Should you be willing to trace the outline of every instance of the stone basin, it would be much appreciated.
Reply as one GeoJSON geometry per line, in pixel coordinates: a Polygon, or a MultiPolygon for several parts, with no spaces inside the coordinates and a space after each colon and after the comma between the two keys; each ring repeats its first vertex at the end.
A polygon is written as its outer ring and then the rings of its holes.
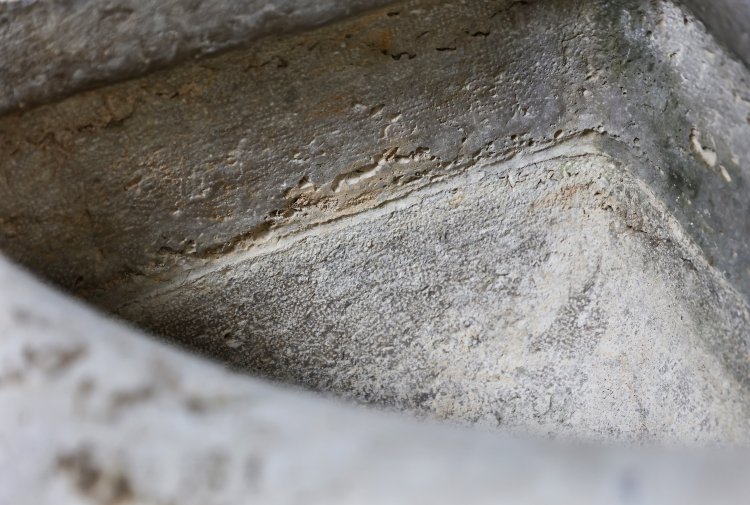
{"type": "MultiPolygon", "coordinates": [[[[509,492],[508,461],[527,458],[526,470],[545,461],[550,490],[562,475],[581,485],[559,496],[610,499],[590,492],[591,468],[602,464],[616,494],[624,480],[619,452],[603,450],[590,460],[575,448],[540,449],[528,438],[570,443],[743,447],[750,437],[750,141],[750,78],[741,39],[724,32],[719,43],[685,6],[667,1],[415,1],[388,3],[283,2],[222,18],[222,3],[207,2],[196,11],[176,0],[162,5],[0,4],[16,27],[27,23],[36,48],[64,40],[65,56],[40,60],[7,72],[0,124],[0,249],[10,259],[67,294],[67,300],[3,260],[0,327],[10,336],[0,351],[0,427],[11,436],[0,468],[16,468],[0,479],[0,503],[168,503],[227,503],[248,495],[267,502],[408,502],[412,492],[446,503],[475,496],[532,501],[531,494],[509,492]],[[85,49],[48,19],[87,27],[97,15],[103,50],[85,49]],[[564,471],[566,458],[586,469],[580,482],[564,471]],[[38,478],[45,482],[28,502],[24,495],[38,478]],[[407,463],[425,469],[421,478],[405,470],[407,463]],[[282,493],[279,483],[294,475],[295,484],[282,493]],[[456,474],[426,494],[424,486],[456,474]]],[[[658,452],[632,476],[659,475],[670,456],[658,452]]],[[[721,496],[730,496],[739,462],[733,461],[721,496]]],[[[674,490],[666,476],[647,491],[674,490]]],[[[692,486],[710,492],[708,471],[692,486]]],[[[0,54],[9,65],[15,45],[0,54]]]]}

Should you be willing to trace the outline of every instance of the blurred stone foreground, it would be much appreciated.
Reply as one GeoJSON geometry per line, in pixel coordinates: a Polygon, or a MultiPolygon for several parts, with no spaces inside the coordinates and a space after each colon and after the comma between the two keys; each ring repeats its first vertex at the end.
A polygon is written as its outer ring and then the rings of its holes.
{"type": "Polygon", "coordinates": [[[50,504],[421,503],[745,503],[750,489],[750,251],[750,82],[746,1],[721,0],[711,10],[697,2],[616,0],[465,1],[288,0],[235,2],[171,0],[162,2],[22,0],[0,3],[0,330],[0,505],[50,504]]]}

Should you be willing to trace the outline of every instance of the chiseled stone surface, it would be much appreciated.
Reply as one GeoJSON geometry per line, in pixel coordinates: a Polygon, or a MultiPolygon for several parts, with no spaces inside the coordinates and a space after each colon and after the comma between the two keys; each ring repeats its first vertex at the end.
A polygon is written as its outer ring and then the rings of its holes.
{"type": "Polygon", "coordinates": [[[499,432],[575,440],[686,445],[747,445],[750,434],[750,229],[748,192],[750,103],[747,68],[723,51],[689,14],[670,2],[548,0],[452,2],[409,0],[308,32],[281,36],[279,32],[317,25],[384,2],[242,1],[231,12],[220,2],[49,1],[0,2],[0,110],[7,111],[238,45],[274,32],[248,47],[0,117],[0,249],[41,276],[163,337],[219,360],[219,364],[159,342],[47,287],[4,258],[0,258],[0,505],[303,503],[741,503],[749,494],[747,453],[635,451],[506,439],[499,432]],[[358,407],[250,376],[248,372],[382,407],[358,407]],[[411,419],[382,409],[472,426],[472,430],[411,419]]]}

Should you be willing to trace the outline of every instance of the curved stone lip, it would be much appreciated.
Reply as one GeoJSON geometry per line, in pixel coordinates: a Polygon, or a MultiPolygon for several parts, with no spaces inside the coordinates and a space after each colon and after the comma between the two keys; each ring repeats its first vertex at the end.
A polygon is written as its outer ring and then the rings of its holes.
{"type": "Polygon", "coordinates": [[[71,94],[95,87],[131,78],[187,60],[246,45],[263,36],[305,30],[388,4],[393,0],[276,0],[269,2],[256,0],[228,3],[221,0],[193,2],[186,0],[119,0],[115,2],[103,0],[69,2],[64,0],[12,0],[0,3],[0,66],[3,70],[0,79],[0,114],[59,99],[71,94]]]}
{"type": "Polygon", "coordinates": [[[561,503],[620,503],[629,498],[668,503],[740,503],[750,490],[746,477],[750,454],[735,450],[634,449],[621,446],[600,447],[508,438],[491,433],[432,424],[353,406],[229,372],[185,352],[148,339],[138,331],[112,321],[42,283],[5,259],[0,257],[0,325],[3,335],[0,357],[0,432],[4,433],[0,458],[0,503],[113,503],[127,499],[140,504],[179,499],[180,503],[217,503],[240,496],[261,503],[452,503],[525,503],[551,496],[561,503]]]}

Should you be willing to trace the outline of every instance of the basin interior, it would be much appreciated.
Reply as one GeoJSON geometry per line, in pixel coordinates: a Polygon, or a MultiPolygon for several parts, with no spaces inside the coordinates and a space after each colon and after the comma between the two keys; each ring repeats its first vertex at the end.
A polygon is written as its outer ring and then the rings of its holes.
{"type": "Polygon", "coordinates": [[[482,1],[457,3],[423,0],[400,3],[305,33],[263,39],[252,46],[0,117],[0,245],[5,253],[72,293],[149,331],[246,372],[424,416],[533,433],[620,440],[736,441],[748,438],[750,248],[747,191],[750,148],[748,72],[679,7],[669,2],[548,0],[538,2],[482,1]]]}

